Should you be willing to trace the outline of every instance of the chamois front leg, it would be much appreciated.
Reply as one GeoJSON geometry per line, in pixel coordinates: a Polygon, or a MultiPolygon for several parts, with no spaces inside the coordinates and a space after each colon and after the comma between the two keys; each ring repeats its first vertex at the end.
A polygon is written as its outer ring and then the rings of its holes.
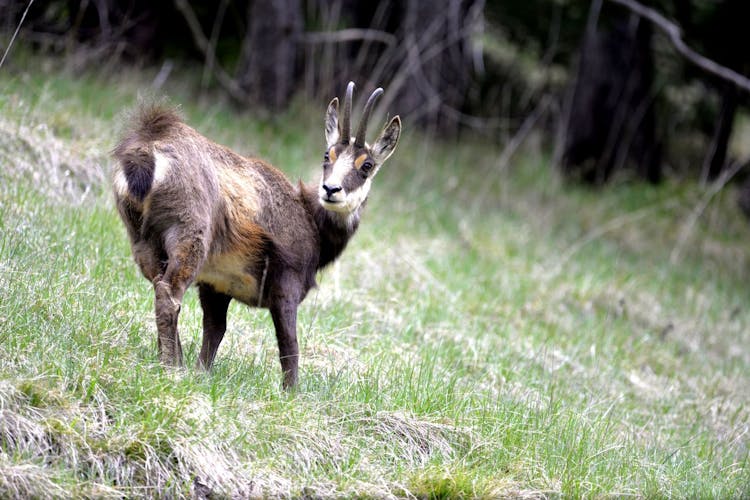
{"type": "Polygon", "coordinates": [[[165,272],[161,278],[157,277],[154,283],[156,325],[157,323],[159,361],[166,366],[183,366],[183,360],[182,349],[177,326],[182,299],[186,290],[195,278],[205,258],[206,252],[206,246],[202,240],[193,238],[186,240],[181,240],[177,237],[173,246],[167,249],[168,261],[165,272]]]}
{"type": "Polygon", "coordinates": [[[227,312],[231,297],[227,295],[217,292],[209,285],[203,284],[199,286],[199,294],[201,306],[203,310],[203,337],[202,346],[197,364],[197,368],[201,368],[205,370],[211,370],[216,353],[226,331],[226,324],[227,312]]]}
{"type": "Polygon", "coordinates": [[[297,384],[299,349],[297,340],[296,327],[298,302],[288,298],[282,298],[274,303],[270,308],[270,310],[275,328],[279,351],[280,361],[283,374],[283,385],[284,389],[290,389],[297,384]]]}

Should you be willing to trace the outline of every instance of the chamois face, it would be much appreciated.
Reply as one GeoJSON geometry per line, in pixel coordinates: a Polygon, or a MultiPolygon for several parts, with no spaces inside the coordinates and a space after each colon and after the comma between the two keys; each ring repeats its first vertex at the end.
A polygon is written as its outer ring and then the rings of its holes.
{"type": "Polygon", "coordinates": [[[351,137],[349,127],[351,112],[351,94],[354,86],[350,82],[344,106],[344,116],[340,125],[338,118],[338,98],[333,99],[327,109],[325,125],[327,149],[324,154],[323,169],[318,192],[321,205],[328,210],[344,214],[351,214],[357,211],[368,196],[372,180],[380,168],[395,149],[400,135],[401,128],[400,117],[394,117],[383,130],[373,145],[367,144],[364,139],[371,106],[383,90],[378,89],[372,94],[366,106],[356,137],[351,137]]]}
{"type": "Polygon", "coordinates": [[[320,203],[328,210],[347,214],[356,211],[367,197],[371,186],[372,178],[377,171],[378,166],[367,147],[356,147],[352,145],[332,144],[324,154],[322,175],[319,190],[320,203]]]}

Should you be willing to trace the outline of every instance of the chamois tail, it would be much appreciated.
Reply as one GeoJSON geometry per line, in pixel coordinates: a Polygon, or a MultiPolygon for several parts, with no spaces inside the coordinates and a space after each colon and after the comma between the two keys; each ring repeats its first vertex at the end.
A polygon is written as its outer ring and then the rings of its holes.
{"type": "Polygon", "coordinates": [[[119,162],[127,184],[128,193],[137,200],[142,201],[150,191],[154,180],[155,161],[152,149],[152,142],[166,139],[173,127],[182,121],[174,109],[158,105],[144,105],[137,110],[131,122],[131,127],[113,151],[113,155],[119,162]]]}

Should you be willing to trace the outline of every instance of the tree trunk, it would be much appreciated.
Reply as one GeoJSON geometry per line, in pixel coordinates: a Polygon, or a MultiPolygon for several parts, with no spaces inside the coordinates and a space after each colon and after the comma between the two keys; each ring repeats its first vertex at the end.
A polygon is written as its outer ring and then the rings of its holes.
{"type": "Polygon", "coordinates": [[[253,100],[267,109],[276,110],[283,108],[295,89],[297,81],[297,54],[298,42],[303,26],[301,0],[253,0],[248,7],[248,28],[243,43],[242,53],[237,75],[238,83],[253,100]]]}
{"type": "Polygon", "coordinates": [[[650,25],[631,16],[616,17],[609,29],[599,28],[587,31],[582,44],[578,74],[573,82],[572,101],[568,120],[562,126],[567,127],[561,167],[565,173],[593,184],[601,184],[607,181],[615,171],[621,169],[631,159],[639,176],[652,182],[660,181],[660,149],[657,141],[652,91],[653,63],[650,44],[652,31],[650,25]]]}
{"type": "Polygon", "coordinates": [[[403,114],[412,116],[414,120],[445,130],[455,128],[458,124],[443,113],[443,106],[460,110],[464,105],[472,71],[472,57],[468,45],[472,29],[468,13],[474,2],[462,0],[449,0],[439,9],[434,2],[427,0],[409,0],[404,7],[400,36],[405,52],[399,62],[401,66],[399,70],[407,73],[404,85],[399,90],[398,106],[403,114]]]}

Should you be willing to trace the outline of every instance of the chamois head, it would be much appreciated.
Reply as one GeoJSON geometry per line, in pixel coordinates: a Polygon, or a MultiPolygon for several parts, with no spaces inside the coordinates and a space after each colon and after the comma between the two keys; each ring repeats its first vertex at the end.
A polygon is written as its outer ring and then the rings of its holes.
{"type": "Polygon", "coordinates": [[[394,151],[400,135],[401,125],[399,115],[392,118],[372,145],[366,144],[365,139],[369,117],[376,99],[383,93],[382,88],[376,88],[367,101],[355,137],[350,134],[352,102],[354,83],[350,82],[347,87],[341,123],[338,118],[338,98],[334,98],[326,109],[325,132],[327,147],[324,155],[323,168],[318,194],[321,205],[328,210],[345,214],[351,214],[357,211],[368,196],[372,179],[382,165],[394,151]]]}

